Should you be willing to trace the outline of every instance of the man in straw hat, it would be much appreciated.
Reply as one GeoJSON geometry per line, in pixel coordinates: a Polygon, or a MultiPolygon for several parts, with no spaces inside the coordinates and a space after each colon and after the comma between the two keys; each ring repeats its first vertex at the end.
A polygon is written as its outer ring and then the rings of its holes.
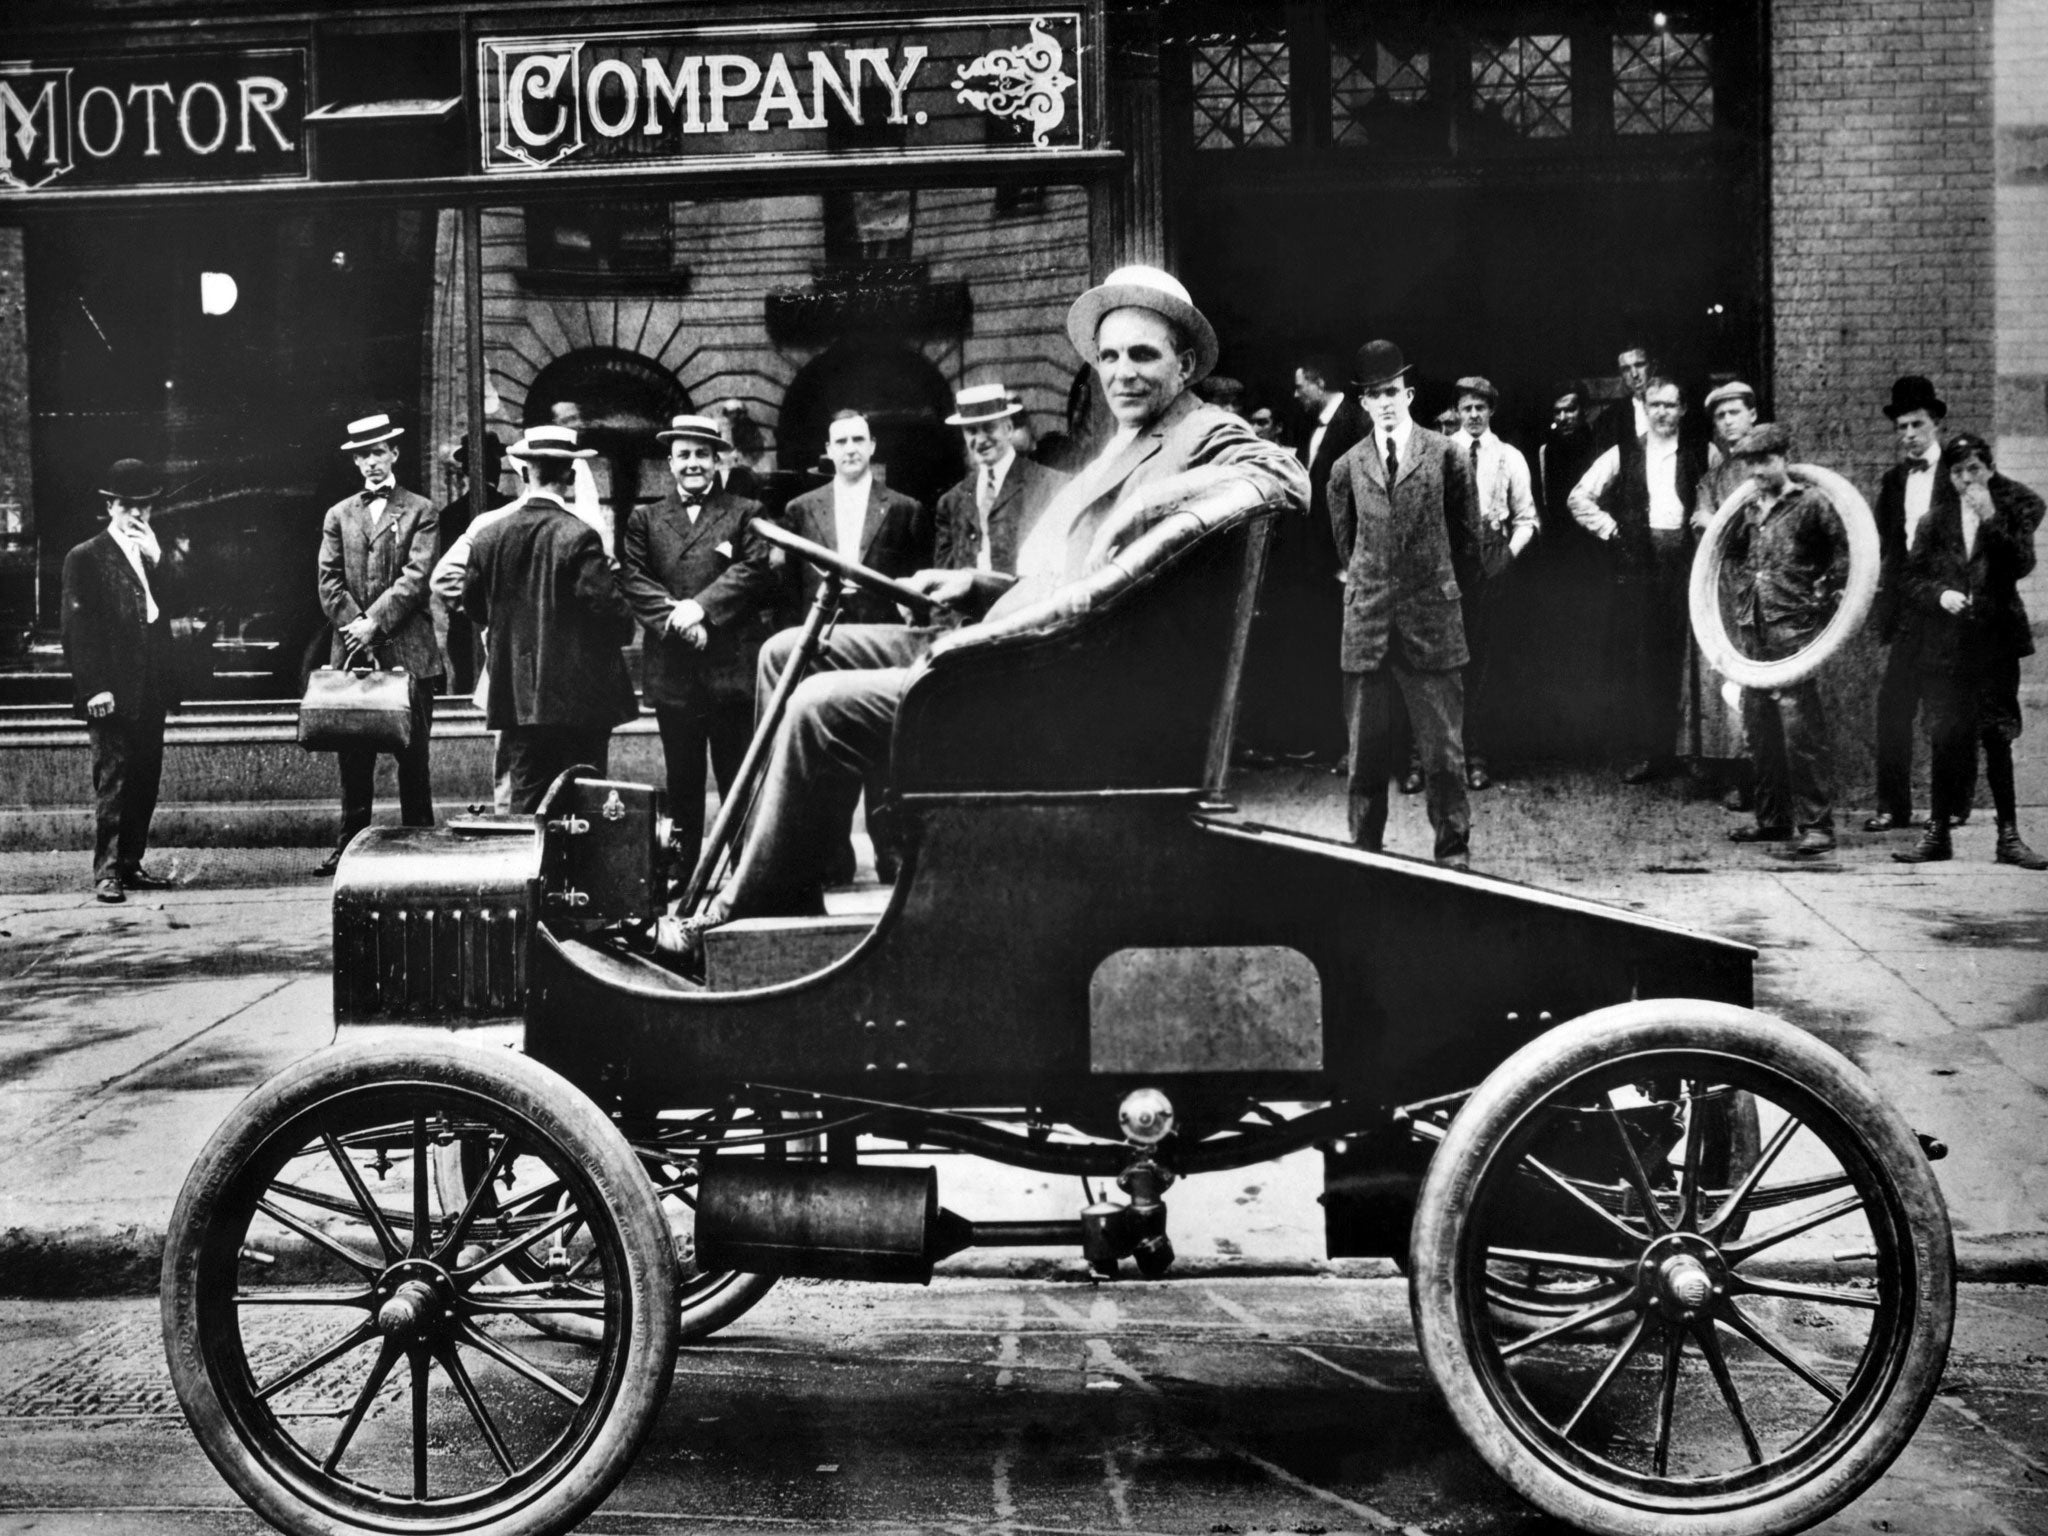
{"type": "Polygon", "coordinates": [[[122,903],[127,889],[163,889],[173,884],[142,866],[159,786],[166,714],[178,701],[172,616],[175,580],[169,580],[151,517],[162,489],[159,477],[138,459],[123,458],[111,465],[98,491],[105,501],[108,527],[68,552],[62,576],[62,639],[74,690],[74,712],[85,720],[92,747],[96,806],[93,875],[95,897],[102,902],[122,903]]]}
{"type": "MultiPolygon", "coordinates": [[[[1219,352],[1215,332],[1177,280],[1155,267],[1122,267],[1078,298],[1068,312],[1068,339],[1095,370],[1117,429],[1095,458],[1058,492],[1018,549],[1016,575],[976,568],[918,573],[912,582],[942,604],[994,620],[1027,607],[1096,569],[1158,518],[1159,499],[1147,493],[1183,471],[1202,466],[1225,468],[1253,484],[1260,495],[1306,509],[1308,481],[1300,465],[1288,451],[1258,438],[1241,418],[1197,400],[1189,388],[1212,370],[1219,352]]],[[[890,665],[822,672],[800,683],[773,745],[748,838],[731,877],[703,915],[684,924],[676,940],[690,950],[701,928],[734,916],[817,910],[823,856],[831,841],[817,829],[846,825],[867,768],[884,756],[902,690],[925,641],[906,641],[890,665]]]]}
{"type": "MultiPolygon", "coordinates": [[[[397,484],[394,474],[403,429],[382,413],[351,420],[341,451],[351,455],[364,487],[325,513],[318,567],[319,600],[334,629],[330,664],[336,667],[374,665],[405,670],[411,680],[412,744],[396,756],[402,821],[406,826],[432,826],[434,817],[429,757],[433,698],[446,672],[433,622],[428,578],[439,552],[438,517],[428,499],[397,484]]],[[[350,840],[371,822],[377,753],[369,748],[337,752],[341,791],[341,818],[336,844],[318,872],[331,875],[350,840]]]]}
{"type": "Polygon", "coordinates": [[[583,765],[605,772],[611,729],[637,715],[637,702],[620,649],[631,640],[633,616],[598,532],[571,512],[575,465],[593,454],[578,445],[575,429],[551,425],[532,427],[507,451],[524,466],[529,493],[500,519],[474,533],[463,578],[463,607],[475,623],[487,627],[488,727],[505,733],[512,814],[533,813],[553,780],[568,767],[583,765]]]}
{"type": "Polygon", "coordinates": [[[693,869],[702,840],[707,746],[721,795],[729,794],[749,742],[753,720],[753,673],[759,645],[774,620],[763,611],[772,605],[778,585],[768,546],[749,526],[761,506],[719,486],[720,460],[729,447],[719,421],[693,414],[678,414],[657,439],[667,443],[672,484],[661,502],[632,508],[619,543],[621,585],[645,633],[644,697],[655,710],[664,753],[669,811],[678,857],[684,870],[693,869]]]}
{"type": "Polygon", "coordinates": [[[1015,424],[1024,408],[1002,383],[984,383],[958,391],[955,411],[945,423],[960,429],[971,469],[968,475],[939,497],[933,566],[938,569],[974,569],[1014,574],[1017,551],[1056,493],[1071,477],[1025,458],[1019,450],[1015,424]]]}
{"type": "Polygon", "coordinates": [[[1463,669],[1469,658],[1460,606],[1463,584],[1476,578],[1479,546],[1477,507],[1468,461],[1443,436],[1414,422],[1407,363],[1398,345],[1381,339],[1364,345],[1356,356],[1353,380],[1370,430],[1333,468],[1327,490],[1337,552],[1345,573],[1345,604],[1340,652],[1350,744],[1349,819],[1353,843],[1372,852],[1383,847],[1394,758],[1394,693],[1398,689],[1415,733],[1437,863],[1468,867],[1470,824],[1463,742],[1463,669]]]}

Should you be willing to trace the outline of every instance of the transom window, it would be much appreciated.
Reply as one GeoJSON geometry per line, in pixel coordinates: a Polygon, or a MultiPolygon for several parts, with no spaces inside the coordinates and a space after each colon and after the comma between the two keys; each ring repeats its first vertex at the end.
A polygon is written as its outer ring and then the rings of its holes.
{"type": "Polygon", "coordinates": [[[1616,133],[1626,135],[1709,132],[1715,124],[1709,34],[1658,30],[1650,33],[1617,35],[1613,41],[1613,125],[1616,133]]]}
{"type": "Polygon", "coordinates": [[[1280,147],[1291,142],[1290,63],[1285,35],[1277,31],[1195,40],[1192,50],[1194,143],[1197,149],[1280,147]]]}
{"type": "Polygon", "coordinates": [[[1501,124],[1524,138],[1558,138],[1570,136],[1572,125],[1571,37],[1560,34],[1537,34],[1474,42],[1472,57],[1472,104],[1477,117],[1501,124]]]}
{"type": "Polygon", "coordinates": [[[1355,44],[1336,44],[1331,50],[1331,136],[1333,144],[1349,146],[1375,143],[1385,136],[1381,130],[1389,117],[1426,104],[1430,89],[1430,57],[1426,46],[1391,46],[1385,41],[1373,40],[1355,44]]]}

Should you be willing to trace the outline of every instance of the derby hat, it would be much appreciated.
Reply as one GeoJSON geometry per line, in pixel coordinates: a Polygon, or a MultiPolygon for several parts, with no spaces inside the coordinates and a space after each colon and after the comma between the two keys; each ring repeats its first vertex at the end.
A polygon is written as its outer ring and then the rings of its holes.
{"type": "Polygon", "coordinates": [[[656,433],[657,439],[662,442],[682,441],[697,442],[721,451],[729,449],[732,445],[719,423],[708,417],[691,414],[678,414],[672,417],[670,428],[656,433]]]}
{"type": "Polygon", "coordinates": [[[161,478],[142,461],[134,458],[123,458],[113,462],[106,473],[98,494],[131,503],[153,501],[162,494],[161,478]]]}
{"type": "MultiPolygon", "coordinates": [[[[486,473],[493,476],[502,469],[505,451],[504,443],[493,433],[487,431],[483,434],[484,456],[486,473]]],[[[450,462],[465,473],[469,471],[471,459],[471,438],[466,433],[462,440],[453,447],[449,454],[450,462]]]]}
{"type": "Polygon", "coordinates": [[[388,414],[379,413],[354,420],[347,424],[348,440],[341,445],[342,452],[355,452],[395,439],[403,434],[404,429],[393,424],[388,414]]]}
{"type": "Polygon", "coordinates": [[[1482,397],[1491,405],[1498,405],[1499,394],[1492,382],[1483,376],[1473,375],[1456,379],[1454,387],[1459,397],[1470,394],[1482,397]]]}
{"type": "Polygon", "coordinates": [[[1742,401],[1754,408],[1757,404],[1756,393],[1747,383],[1739,380],[1732,380],[1718,386],[1705,397],[1704,409],[1711,414],[1721,403],[1732,400],[1742,401]]]}
{"type": "Polygon", "coordinates": [[[1740,459],[1760,458],[1772,455],[1789,455],[1791,444],[1790,434],[1785,428],[1775,423],[1764,423],[1753,427],[1734,443],[1730,451],[1733,458],[1740,459]]]}
{"type": "Polygon", "coordinates": [[[946,425],[960,427],[990,423],[1020,414],[1023,409],[1021,402],[1015,401],[1003,383],[990,383],[966,388],[956,393],[956,413],[944,419],[946,425]]]}
{"type": "Polygon", "coordinates": [[[1354,361],[1352,388],[1362,393],[1384,384],[1401,379],[1410,370],[1400,348],[1389,340],[1374,340],[1359,348],[1354,361]]]}
{"type": "Polygon", "coordinates": [[[1882,409],[1888,419],[1896,421],[1898,417],[1909,412],[1923,410],[1937,421],[1946,417],[1947,405],[1939,396],[1931,380],[1925,376],[1908,375],[1897,378],[1892,385],[1891,399],[1882,409]]]}
{"type": "Polygon", "coordinates": [[[1195,366],[1187,382],[1190,386],[1212,372],[1221,350],[1213,328],[1179,281],[1161,269],[1143,264],[1117,268],[1100,284],[1085,291],[1070,308],[1067,320],[1068,338],[1083,359],[1092,362],[1095,356],[1095,338],[1102,318],[1116,309],[1131,307],[1147,309],[1172,323],[1195,352],[1195,366]]]}
{"type": "Polygon", "coordinates": [[[523,459],[586,459],[595,457],[595,450],[578,447],[578,438],[575,429],[550,425],[540,425],[527,428],[521,440],[505,450],[512,456],[523,459]]]}

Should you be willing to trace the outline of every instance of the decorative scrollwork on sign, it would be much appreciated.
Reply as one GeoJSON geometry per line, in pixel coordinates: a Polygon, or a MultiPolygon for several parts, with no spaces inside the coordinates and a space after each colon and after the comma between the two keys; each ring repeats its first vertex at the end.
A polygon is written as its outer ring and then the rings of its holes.
{"type": "Polygon", "coordinates": [[[1036,146],[1047,147],[1049,134],[1066,119],[1066,92],[1078,82],[1064,70],[1064,51],[1040,18],[1032,20],[1030,41],[1018,48],[993,50],[958,68],[953,84],[960,102],[1001,119],[1028,119],[1036,146]]]}

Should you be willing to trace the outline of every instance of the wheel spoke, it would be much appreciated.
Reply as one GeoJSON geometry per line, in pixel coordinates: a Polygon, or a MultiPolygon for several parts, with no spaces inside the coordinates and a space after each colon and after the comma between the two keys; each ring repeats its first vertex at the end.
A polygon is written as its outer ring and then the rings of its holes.
{"type": "Polygon", "coordinates": [[[1548,1181],[1630,1241],[1639,1246],[1649,1240],[1646,1232],[1633,1226],[1589,1196],[1571,1180],[1532,1155],[1525,1155],[1522,1160],[1548,1181]]]}
{"type": "Polygon", "coordinates": [[[1764,1250],[1862,1208],[1863,1198],[1858,1194],[1830,1204],[1817,1211],[1796,1219],[1759,1236],[1740,1243],[1727,1245],[1721,1250],[1724,1260],[1731,1266],[1739,1265],[1764,1250]]]}
{"type": "Polygon", "coordinates": [[[373,1320],[366,1318],[349,1332],[255,1392],[256,1401],[264,1401],[302,1380],[356,1348],[376,1332],[373,1320]]]}
{"type": "Polygon", "coordinates": [[[1749,1278],[1736,1275],[1735,1280],[1745,1292],[1782,1299],[1805,1301],[1821,1305],[1846,1307],[1874,1311],[1880,1309],[1881,1303],[1875,1293],[1749,1278]]]}
{"type": "Polygon", "coordinates": [[[1697,1078],[1683,1085],[1687,1103],[1685,1149],[1680,1182],[1679,1214],[1675,1225],[1679,1230],[1697,1231],[1700,1209],[1700,1172],[1704,1131],[1702,1124],[1702,1084],[1697,1078]]]}
{"type": "Polygon", "coordinates": [[[1609,1098],[1604,1105],[1607,1117],[1626,1154],[1625,1171],[1644,1211],[1646,1221],[1653,1235],[1669,1231],[1671,1226],[1664,1218],[1639,1157],[1638,1151],[1624,1122],[1609,1098]]]}
{"type": "Polygon", "coordinates": [[[428,1448],[429,1360],[427,1351],[423,1347],[415,1346],[408,1351],[411,1385],[413,1497],[424,1502],[428,1493],[428,1448]]]}
{"type": "Polygon", "coordinates": [[[1712,1236],[1728,1224],[1740,1211],[1766,1173],[1803,1124],[1788,1114],[1786,1119],[1760,1153],[1755,1164],[1744,1176],[1701,1230],[1704,1235],[1712,1236]]]}
{"type": "Polygon", "coordinates": [[[322,1462],[322,1472],[332,1474],[352,1440],[368,1408],[383,1384],[401,1352],[400,1346],[387,1337],[337,1436],[335,1442],[322,1462]]]}
{"type": "MultiPolygon", "coordinates": [[[[1535,1347],[1628,1312],[1637,1305],[1634,1293],[1628,1292],[1609,1300],[1592,1305],[1557,1324],[1501,1347],[1498,1352],[1504,1361],[1535,1347]]],[[[1639,1317],[1637,1327],[1640,1332],[1641,1321],[1639,1317]]]]}
{"type": "Polygon", "coordinates": [[[331,1253],[368,1279],[382,1272],[379,1265],[364,1258],[332,1237],[279,1207],[267,1198],[257,1201],[257,1208],[281,1224],[331,1253]]]}
{"type": "Polygon", "coordinates": [[[1691,1331],[1737,1426],[1753,1465],[1761,1465],[1763,1461],[1762,1451],[1745,1412],[1724,1358],[1710,1317],[1693,1320],[1691,1331]]]}
{"type": "Polygon", "coordinates": [[[487,1253],[471,1264],[452,1271],[452,1278],[459,1284],[469,1281],[497,1266],[514,1254],[540,1240],[581,1222],[580,1212],[571,1210],[526,1233],[519,1235],[487,1253]]]}
{"type": "Polygon", "coordinates": [[[391,1229],[384,1213],[374,1200],[348,1153],[340,1146],[331,1132],[323,1130],[321,1139],[331,1159],[337,1167],[376,1237],[386,1262],[396,1260],[403,1251],[391,1229]]]}
{"type": "Polygon", "coordinates": [[[1647,1312],[1639,1315],[1627,1336],[1620,1345],[1585,1398],[1558,1432],[1568,1441],[1580,1421],[1639,1347],[1647,1329],[1649,1318],[1647,1312]]]}
{"type": "Polygon", "coordinates": [[[369,1307],[375,1298],[372,1291],[327,1291],[281,1290],[273,1293],[256,1291],[237,1293],[233,1299],[236,1305],[298,1307],[324,1306],[329,1307],[344,1306],[369,1307]]]}
{"type": "Polygon", "coordinates": [[[584,1398],[530,1361],[465,1322],[461,1340],[575,1407],[582,1407],[584,1398]]]}
{"type": "Polygon", "coordinates": [[[1684,1341],[1682,1332],[1672,1327],[1666,1334],[1658,1403],[1658,1429],[1654,1452],[1654,1473],[1660,1477],[1666,1476],[1668,1468],[1668,1456],[1674,1418],[1676,1392],[1684,1341]]]}
{"type": "Polygon", "coordinates": [[[1486,1260],[1527,1264],[1532,1269],[1527,1283],[1535,1284],[1535,1269],[1547,1268],[1618,1277],[1628,1276],[1635,1269],[1635,1262],[1631,1260],[1496,1247],[1488,1247],[1486,1260]]]}
{"type": "Polygon", "coordinates": [[[552,1300],[538,1297],[494,1302],[477,1302],[473,1295],[465,1300],[465,1311],[472,1313],[516,1315],[567,1315],[604,1316],[607,1304],[603,1299],[583,1290],[576,1299],[552,1300]]]}
{"type": "Polygon", "coordinates": [[[1832,1404],[1838,1404],[1842,1399],[1842,1392],[1793,1354],[1789,1348],[1775,1339],[1733,1302],[1729,1301],[1715,1316],[1795,1374],[1832,1404]]]}
{"type": "Polygon", "coordinates": [[[483,1200],[487,1197],[500,1170],[511,1154],[512,1145],[510,1137],[501,1137],[489,1163],[470,1192],[462,1209],[436,1253],[436,1261],[445,1264],[457,1250],[483,1200]]]}
{"type": "Polygon", "coordinates": [[[436,1357],[464,1403],[484,1440],[503,1472],[510,1478],[516,1471],[500,1433],[491,1418],[457,1350],[451,1345],[436,1351],[436,1357]]]}
{"type": "Polygon", "coordinates": [[[412,1133],[413,1155],[413,1228],[408,1254],[415,1257],[424,1256],[429,1249],[428,1236],[430,1217],[429,1201],[428,1142],[425,1113],[421,1112],[413,1116],[412,1133]]]}

